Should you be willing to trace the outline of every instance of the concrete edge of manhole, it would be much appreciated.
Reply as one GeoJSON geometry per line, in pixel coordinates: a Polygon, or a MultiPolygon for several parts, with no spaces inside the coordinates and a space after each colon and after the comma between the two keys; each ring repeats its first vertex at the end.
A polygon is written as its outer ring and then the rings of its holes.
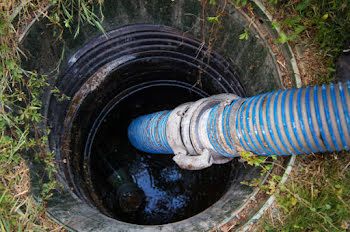
{"type": "MultiPolygon", "coordinates": [[[[301,77],[300,73],[294,53],[287,41],[285,44],[286,49],[287,49],[290,56],[289,62],[290,62],[296,84],[296,86],[294,87],[298,88],[302,87],[302,82],[300,77],[301,77]]],[[[266,8],[260,0],[253,0],[253,1],[256,5],[266,16],[272,23],[273,19],[273,18],[266,8]]],[[[281,31],[280,27],[276,26],[275,28],[278,35],[281,35],[281,31]]]]}
{"type": "MultiPolygon", "coordinates": [[[[270,195],[261,208],[255,213],[253,217],[248,220],[247,222],[237,229],[237,231],[250,231],[254,225],[256,223],[260,220],[265,213],[273,204],[276,198],[274,195],[270,195]]],[[[300,73],[295,56],[291,48],[288,43],[284,44],[289,54],[289,60],[293,74],[295,82],[295,87],[300,88],[302,84],[300,76],[300,73]]],[[[295,155],[292,155],[282,176],[283,176],[279,184],[283,184],[287,181],[295,163],[296,157],[295,155]]],[[[229,218],[225,223],[227,223],[235,217],[239,217],[239,213],[246,207],[249,201],[255,199],[255,195],[256,197],[259,192],[258,188],[251,193],[244,204],[236,210],[233,216],[229,218]]],[[[26,26],[19,36],[18,40],[19,44],[23,42],[32,25],[37,21],[39,21],[39,16],[37,16],[26,26]]],[[[274,21],[271,15],[263,4],[260,0],[253,0],[254,4],[258,7],[269,20],[270,21],[274,21]]],[[[53,6],[50,2],[45,8],[43,12],[53,6]]],[[[278,35],[280,35],[281,29],[276,26],[276,31],[278,35]]],[[[60,222],[50,215],[50,218],[57,223],[62,224],[60,222]]],[[[264,183],[267,179],[267,175],[264,179],[264,183]]],[[[20,12],[21,5],[17,11],[20,12]]],[[[218,225],[218,229],[223,225],[218,225]]],[[[255,28],[259,30],[257,26],[255,28]]],[[[270,51],[271,55],[273,53],[270,51]]],[[[269,46],[266,47],[270,48],[269,46]]]]}

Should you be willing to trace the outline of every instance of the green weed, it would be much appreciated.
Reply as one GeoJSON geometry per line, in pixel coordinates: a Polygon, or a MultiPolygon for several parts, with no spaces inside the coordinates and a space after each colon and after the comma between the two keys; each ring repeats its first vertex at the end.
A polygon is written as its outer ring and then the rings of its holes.
{"type": "Polygon", "coordinates": [[[243,33],[239,35],[239,39],[241,40],[245,39],[243,40],[248,40],[249,35],[249,31],[246,29],[245,28],[243,33]]]}

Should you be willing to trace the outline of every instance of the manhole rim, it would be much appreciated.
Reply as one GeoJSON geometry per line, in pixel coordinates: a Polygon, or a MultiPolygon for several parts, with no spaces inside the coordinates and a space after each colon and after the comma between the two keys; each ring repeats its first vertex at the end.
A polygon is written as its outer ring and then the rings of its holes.
{"type": "MultiPolygon", "coordinates": [[[[270,196],[265,202],[262,208],[241,228],[244,231],[249,230],[250,226],[255,222],[260,219],[264,211],[266,211],[273,203],[275,199],[275,196],[270,196]]],[[[287,43],[286,46],[290,53],[291,58],[290,59],[295,76],[294,77],[297,86],[295,87],[300,87],[301,83],[300,79],[299,70],[296,64],[295,58],[291,48],[287,43]]],[[[283,178],[281,183],[284,183],[288,178],[293,166],[295,162],[296,156],[292,156],[288,163],[287,168],[284,174],[283,173],[283,178]]],[[[19,43],[22,43],[25,38],[26,34],[29,32],[30,28],[35,22],[39,20],[39,17],[35,17],[32,21],[19,37],[19,43]]],[[[268,11],[264,8],[262,3],[258,0],[254,0],[254,3],[258,6],[260,10],[264,12],[266,16],[270,19],[268,11]]],[[[234,216],[229,219],[225,220],[225,224],[234,218],[243,209],[245,205],[242,205],[237,211],[234,216]]],[[[260,190],[256,189],[249,195],[248,199],[253,199],[260,190]]],[[[52,6],[49,4],[46,8],[47,10],[52,6]]],[[[142,228],[147,227],[154,227],[152,226],[141,226],[142,228]]],[[[216,227],[218,228],[221,226],[219,225],[216,227]]],[[[180,224],[181,222],[175,222],[180,224]]],[[[56,218],[52,217],[54,220],[56,218]]],[[[59,179],[62,177],[58,177],[59,179]]],[[[59,221],[56,222],[60,223],[59,221]]]]}

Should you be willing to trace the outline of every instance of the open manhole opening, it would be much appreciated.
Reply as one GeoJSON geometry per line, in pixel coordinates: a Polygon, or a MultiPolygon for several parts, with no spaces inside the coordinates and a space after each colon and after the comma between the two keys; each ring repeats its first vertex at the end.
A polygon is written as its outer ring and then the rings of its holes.
{"type": "MultiPolygon", "coordinates": [[[[82,25],[78,36],[63,34],[63,44],[54,36],[60,32],[48,26],[49,22],[44,19],[34,23],[26,30],[27,34],[22,43],[28,54],[23,63],[25,69],[34,70],[49,76],[50,87],[42,94],[44,122],[39,130],[51,129],[49,136],[50,150],[54,152],[58,169],[58,179],[63,187],[54,192],[47,205],[47,209],[52,218],[73,231],[109,231],[113,230],[130,231],[206,231],[224,227],[237,228],[253,218],[267,198],[260,198],[258,190],[240,183],[261,177],[259,170],[235,160],[225,165],[216,165],[202,171],[192,171],[180,170],[171,159],[172,155],[154,155],[141,153],[132,147],[127,139],[127,127],[130,121],[140,115],[173,108],[182,103],[221,93],[234,93],[240,96],[251,96],[282,88],[284,82],[293,85],[295,80],[287,77],[291,74],[290,54],[283,47],[279,56],[286,59],[281,62],[286,70],[282,73],[274,56],[276,49],[269,44],[270,39],[264,37],[268,33],[273,37],[265,20],[257,20],[260,26],[251,23],[245,13],[230,4],[225,5],[225,12],[213,41],[210,32],[213,25],[209,23],[202,27],[203,19],[216,13],[220,4],[206,9],[205,15],[202,15],[203,7],[199,1],[178,1],[160,2],[151,0],[146,2],[105,0],[103,11],[105,18],[103,26],[108,33],[108,39],[96,28],[89,25],[82,25]],[[118,203],[118,197],[125,189],[137,192],[135,200],[129,207],[118,203]],[[127,185],[117,192],[121,186],[110,181],[111,171],[104,168],[107,164],[127,180],[127,185]],[[238,35],[248,28],[250,33],[248,40],[240,40],[238,35]],[[60,89],[59,96],[66,95],[68,100],[53,96],[52,90],[60,89]],[[59,73],[52,72],[60,64],[59,73]],[[211,41],[209,50],[204,41],[211,41]]],[[[35,196],[39,196],[45,167],[31,162],[32,190],[35,196]]],[[[258,10],[262,18],[266,16],[258,10]]]]}
{"type": "MultiPolygon", "coordinates": [[[[83,56],[90,57],[94,54],[107,53],[102,59],[110,60],[109,53],[116,57],[119,52],[117,65],[114,60],[106,64],[90,77],[90,81],[83,85],[73,99],[73,108],[76,104],[80,106],[73,109],[74,115],[70,120],[73,127],[64,135],[66,139],[65,146],[69,146],[67,172],[71,174],[71,183],[78,195],[95,205],[99,210],[109,216],[122,221],[142,225],[155,225],[171,223],[188,218],[205,210],[221,198],[228,189],[232,181],[236,181],[233,170],[238,167],[235,162],[215,166],[199,171],[182,170],[172,160],[172,156],[167,154],[159,155],[148,154],[137,150],[128,142],[127,129],[132,119],[145,114],[173,108],[183,103],[193,101],[216,94],[231,92],[244,97],[245,92],[228,62],[200,42],[170,28],[154,25],[134,25],[118,29],[108,34],[116,35],[107,41],[103,39],[97,42],[98,48],[87,46],[83,56]],[[91,83],[99,79],[98,83],[91,91],[91,83]],[[104,46],[111,43],[114,41],[112,46],[104,46]]],[[[76,70],[84,70],[86,58],[82,57],[70,70],[75,74],[68,72],[64,74],[66,79],[71,75],[77,75],[76,70]]],[[[257,175],[254,170],[251,175],[257,175]]]]}
{"type": "Polygon", "coordinates": [[[147,154],[137,150],[129,143],[127,135],[127,127],[131,119],[141,115],[145,112],[150,112],[167,109],[187,101],[191,101],[201,97],[202,93],[193,91],[189,85],[168,82],[164,80],[159,83],[153,83],[149,86],[130,95],[119,102],[103,120],[100,126],[96,130],[93,141],[87,141],[92,143],[87,166],[91,169],[90,175],[93,187],[90,191],[96,192],[102,202],[104,208],[113,217],[119,220],[131,223],[149,225],[164,224],[182,220],[192,216],[204,210],[217,201],[223,194],[227,188],[229,183],[232,165],[231,164],[216,166],[200,171],[181,170],[172,159],[171,155],[164,154],[160,155],[147,154]],[[130,199],[125,195],[131,194],[130,199]],[[136,184],[135,188],[131,184],[136,184]]]}

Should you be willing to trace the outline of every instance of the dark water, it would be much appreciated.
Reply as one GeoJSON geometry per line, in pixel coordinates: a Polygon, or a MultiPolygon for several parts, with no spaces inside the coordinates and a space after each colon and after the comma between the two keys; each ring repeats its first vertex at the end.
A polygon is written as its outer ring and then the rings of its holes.
{"type": "Polygon", "coordinates": [[[180,169],[172,160],[172,155],[148,154],[141,152],[132,147],[127,138],[127,128],[131,120],[137,116],[161,110],[170,109],[184,102],[193,101],[203,97],[187,88],[178,86],[160,85],[141,90],[131,95],[120,102],[108,113],[99,127],[92,145],[90,156],[91,173],[93,186],[103,205],[110,215],[119,220],[131,223],[147,225],[163,224],[178,221],[192,216],[204,210],[217,201],[224,193],[229,183],[232,164],[216,165],[201,171],[190,171],[180,169]],[[103,166],[100,161],[103,157],[107,157],[110,163],[115,169],[122,168],[131,176],[132,180],[145,193],[143,202],[138,211],[126,213],[121,211],[116,204],[116,190],[108,183],[103,166]]]}

